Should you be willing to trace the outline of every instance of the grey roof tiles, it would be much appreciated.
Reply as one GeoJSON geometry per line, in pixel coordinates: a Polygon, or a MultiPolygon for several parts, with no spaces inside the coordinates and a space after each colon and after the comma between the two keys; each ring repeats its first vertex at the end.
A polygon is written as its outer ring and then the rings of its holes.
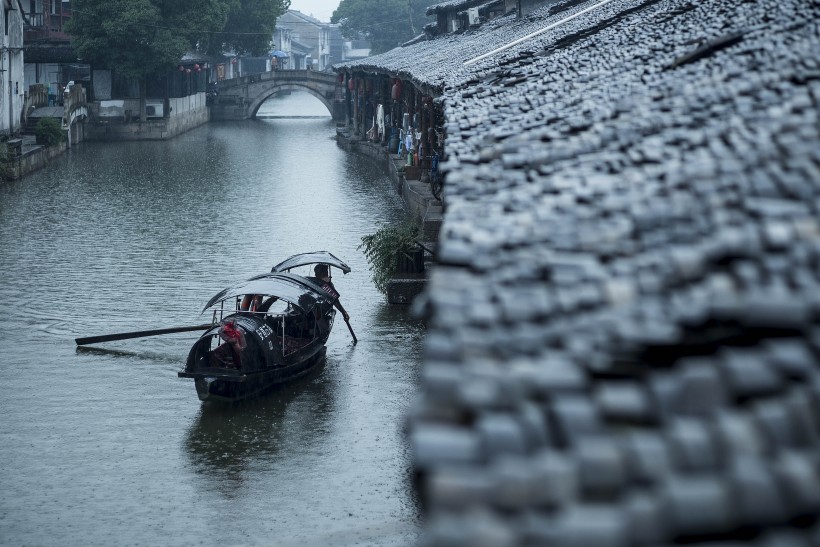
{"type": "Polygon", "coordinates": [[[409,433],[431,518],[430,545],[639,545],[708,540],[715,544],[745,541],[761,545],[808,544],[820,534],[820,377],[820,2],[801,0],[616,0],[517,45],[466,67],[464,62],[557,22],[594,4],[569,2],[539,10],[524,19],[502,18],[461,34],[443,36],[344,66],[393,73],[440,91],[446,116],[445,213],[439,244],[439,260],[424,298],[429,325],[421,400],[409,418],[409,433]]]}

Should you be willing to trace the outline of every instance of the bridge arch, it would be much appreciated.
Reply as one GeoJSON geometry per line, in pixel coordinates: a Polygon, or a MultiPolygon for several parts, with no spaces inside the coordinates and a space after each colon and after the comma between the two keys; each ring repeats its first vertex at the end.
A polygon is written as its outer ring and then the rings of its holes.
{"type": "Polygon", "coordinates": [[[306,91],[318,99],[327,108],[333,119],[338,122],[345,120],[345,107],[343,90],[337,76],[333,73],[308,70],[277,70],[268,72],[244,76],[219,82],[218,93],[210,103],[210,116],[212,120],[231,119],[246,119],[255,117],[262,103],[278,91],[306,91]]]}
{"type": "Polygon", "coordinates": [[[248,113],[250,118],[255,118],[259,109],[264,102],[277,93],[285,91],[303,91],[308,93],[319,100],[327,109],[330,116],[334,116],[334,108],[332,102],[327,99],[323,94],[306,85],[294,83],[284,83],[274,85],[267,93],[259,96],[250,103],[248,107],[248,113]]]}

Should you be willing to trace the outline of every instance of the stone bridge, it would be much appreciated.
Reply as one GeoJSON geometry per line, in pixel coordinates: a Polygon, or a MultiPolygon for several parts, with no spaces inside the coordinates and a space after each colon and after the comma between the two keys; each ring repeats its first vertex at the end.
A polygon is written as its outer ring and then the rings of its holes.
{"type": "Polygon", "coordinates": [[[218,85],[218,95],[209,103],[211,120],[234,120],[254,118],[261,104],[275,93],[283,91],[305,91],[313,95],[324,104],[335,121],[343,122],[345,118],[344,89],[338,84],[336,75],[332,73],[307,70],[278,70],[221,81],[218,85]]]}

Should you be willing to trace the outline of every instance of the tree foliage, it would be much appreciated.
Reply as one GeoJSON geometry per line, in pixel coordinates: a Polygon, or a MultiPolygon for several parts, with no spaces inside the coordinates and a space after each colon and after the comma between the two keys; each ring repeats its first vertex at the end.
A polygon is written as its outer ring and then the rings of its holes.
{"type": "Polygon", "coordinates": [[[123,76],[137,78],[162,73],[174,67],[187,52],[198,50],[204,53],[217,53],[227,48],[237,53],[261,54],[268,48],[277,17],[286,11],[290,0],[72,0],[72,15],[67,28],[72,37],[72,44],[82,60],[97,67],[111,69],[123,76]]]}
{"type": "Polygon", "coordinates": [[[370,41],[373,53],[381,53],[398,46],[421,33],[427,21],[425,14],[427,7],[440,2],[429,0],[341,0],[339,7],[333,12],[331,23],[339,23],[342,34],[349,39],[364,39],[370,41]]]}
{"type": "Polygon", "coordinates": [[[63,142],[65,138],[64,132],[62,131],[60,122],[53,118],[43,117],[38,122],[35,129],[36,141],[38,144],[42,144],[46,146],[52,146],[63,142]]]}
{"type": "Polygon", "coordinates": [[[256,55],[263,55],[268,51],[277,18],[286,12],[290,5],[290,0],[233,0],[228,2],[229,6],[224,38],[222,46],[239,54],[249,53],[256,55]]]}

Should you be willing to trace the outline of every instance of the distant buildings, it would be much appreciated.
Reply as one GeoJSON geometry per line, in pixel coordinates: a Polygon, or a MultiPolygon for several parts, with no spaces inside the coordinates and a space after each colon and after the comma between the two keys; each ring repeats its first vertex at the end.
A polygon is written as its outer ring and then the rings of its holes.
{"type": "MultiPolygon", "coordinates": [[[[138,98],[136,82],[119,77],[115,72],[92,67],[79,61],[64,26],[71,16],[71,2],[67,0],[8,0],[2,2],[3,30],[0,51],[0,134],[7,137],[18,134],[25,129],[26,114],[36,106],[61,105],[65,88],[70,81],[80,84],[87,90],[89,101],[122,101],[138,98]]],[[[220,57],[185,56],[176,69],[161,77],[150,79],[147,83],[149,118],[163,118],[169,115],[167,100],[204,93],[206,83],[277,69],[298,69],[329,70],[334,63],[366,57],[369,53],[369,44],[361,41],[345,41],[337,25],[323,22],[295,10],[289,10],[278,20],[270,53],[261,57],[237,56],[229,52],[220,57]]],[[[115,109],[115,114],[127,120],[134,109],[123,106],[115,109]]]]}
{"type": "Polygon", "coordinates": [[[368,56],[370,51],[369,44],[365,41],[346,41],[342,35],[338,25],[322,22],[297,10],[289,10],[277,20],[273,51],[281,51],[288,54],[288,58],[284,60],[284,68],[299,69],[328,70],[333,64],[348,60],[353,60],[368,56]]]}

